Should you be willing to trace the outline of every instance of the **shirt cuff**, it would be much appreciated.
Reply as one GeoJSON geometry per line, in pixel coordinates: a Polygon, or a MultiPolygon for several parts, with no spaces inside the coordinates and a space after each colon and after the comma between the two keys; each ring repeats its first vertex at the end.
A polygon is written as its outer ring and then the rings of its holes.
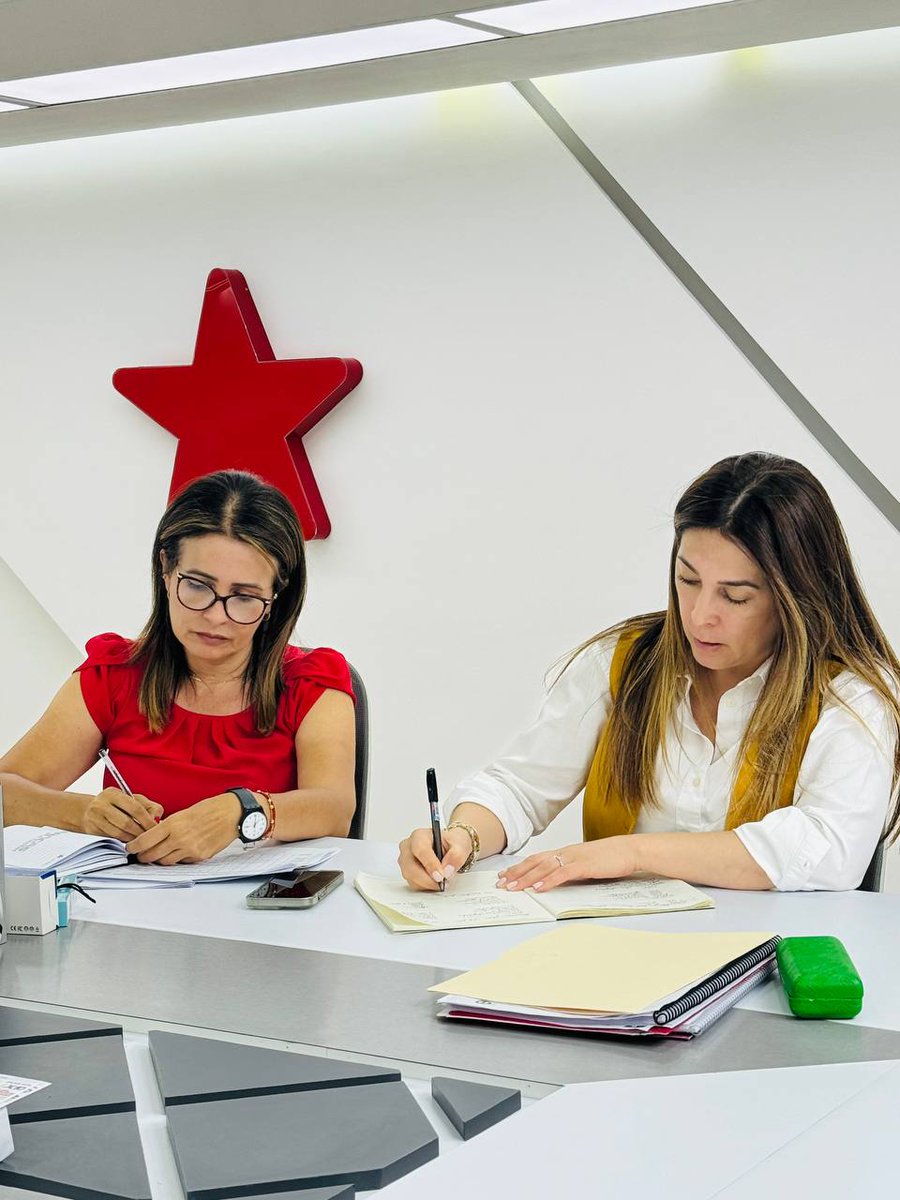
{"type": "Polygon", "coordinates": [[[763,820],[742,825],[734,830],[744,846],[778,891],[816,890],[816,884],[811,882],[815,872],[831,848],[831,842],[812,819],[796,807],[787,807],[768,814],[763,820]]]}
{"type": "Polygon", "coordinates": [[[533,835],[535,830],[522,807],[504,786],[483,773],[478,773],[458,783],[444,804],[445,822],[449,824],[453,809],[464,802],[478,804],[491,812],[502,823],[506,836],[506,844],[502,854],[516,854],[533,835]]]}

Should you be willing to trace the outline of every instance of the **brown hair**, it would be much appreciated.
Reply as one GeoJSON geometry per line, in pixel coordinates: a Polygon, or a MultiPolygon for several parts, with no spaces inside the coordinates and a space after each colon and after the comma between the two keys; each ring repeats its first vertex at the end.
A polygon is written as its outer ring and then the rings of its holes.
{"type": "MultiPolygon", "coordinates": [[[[674,520],[675,535],[670,564],[667,611],[634,617],[600,633],[586,645],[610,636],[636,634],[608,720],[609,787],[635,814],[644,803],[655,804],[656,762],[680,695],[680,678],[696,675],[696,665],[680,619],[674,580],[675,559],[684,533],[691,529],[711,529],[734,541],[757,562],[771,588],[780,625],[771,667],[740,747],[738,762],[754,747],[755,771],[747,802],[753,821],[778,808],[780,782],[787,768],[810,698],[824,699],[831,691],[832,664],[853,672],[877,692],[891,711],[900,733],[900,663],[865,598],[839,518],[823,485],[802,464],[758,451],[723,459],[690,484],[676,505],[674,520]]],[[[895,801],[887,826],[887,836],[897,837],[900,807],[895,801]]],[[[893,772],[893,792],[900,777],[900,743],[898,739],[893,772]]]]}
{"type": "Polygon", "coordinates": [[[153,604],[151,615],[134,645],[130,660],[144,665],[138,704],[152,731],[159,732],[167,725],[178,688],[191,677],[182,645],[173,634],[168,614],[168,597],[164,575],[177,567],[182,539],[219,533],[249,544],[272,562],[276,576],[275,589],[277,596],[255,632],[243,682],[259,733],[269,733],[274,728],[279,698],[283,690],[281,668],[284,651],[303,604],[306,588],[305,550],[298,518],[291,504],[279,490],[249,472],[219,471],[190,482],[171,502],[160,520],[154,540],[151,561],[153,604]]]}

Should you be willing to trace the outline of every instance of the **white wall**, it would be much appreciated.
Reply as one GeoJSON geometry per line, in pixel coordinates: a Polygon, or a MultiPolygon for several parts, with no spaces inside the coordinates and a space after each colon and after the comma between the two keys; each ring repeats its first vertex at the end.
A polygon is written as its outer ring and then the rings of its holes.
{"type": "MultiPolygon", "coordinates": [[[[0,373],[5,451],[0,496],[4,622],[0,653],[16,702],[1,713],[0,741],[9,742],[39,712],[88,635],[108,627],[133,634],[146,612],[149,541],[167,493],[175,442],[111,389],[115,367],[190,362],[204,281],[213,265],[243,270],[278,356],[354,355],[364,364],[365,380],[305,441],[335,532],[310,546],[311,591],[298,639],[341,647],[365,675],[372,709],[371,836],[394,839],[424,816],[423,768],[435,764],[443,788],[488,757],[536,707],[545,668],[580,640],[624,615],[663,604],[671,507],[684,484],[719,456],[759,447],[801,458],[826,482],[847,525],[867,584],[890,633],[900,643],[895,533],[635,234],[511,87],[496,87],[2,151],[0,252],[6,300],[0,373]]],[[[744,54],[575,75],[542,85],[593,149],[889,487],[899,484],[879,396],[897,377],[885,311],[898,170],[886,152],[894,127],[882,32],[762,51],[751,73],[744,54]]],[[[552,842],[578,836],[574,810],[549,835],[552,842]]]]}

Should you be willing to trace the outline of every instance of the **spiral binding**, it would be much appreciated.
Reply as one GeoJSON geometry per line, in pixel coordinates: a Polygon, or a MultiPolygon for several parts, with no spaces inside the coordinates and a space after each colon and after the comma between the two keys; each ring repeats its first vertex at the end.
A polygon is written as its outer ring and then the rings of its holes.
{"type": "Polygon", "coordinates": [[[774,953],[775,947],[782,940],[780,934],[774,937],[724,966],[699,984],[689,990],[676,1000],[653,1013],[654,1020],[658,1026],[669,1024],[731,984],[774,953]]]}
{"type": "Polygon", "coordinates": [[[688,1018],[676,1027],[681,1031],[695,1036],[703,1032],[759,984],[773,975],[776,968],[775,956],[749,971],[744,980],[723,992],[722,996],[713,1001],[696,1015],[688,1018]]]}

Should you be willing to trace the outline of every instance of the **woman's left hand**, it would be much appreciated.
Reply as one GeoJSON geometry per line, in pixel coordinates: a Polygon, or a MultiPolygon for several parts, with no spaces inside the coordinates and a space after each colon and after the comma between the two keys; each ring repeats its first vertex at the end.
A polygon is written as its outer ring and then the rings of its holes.
{"type": "Polygon", "coordinates": [[[510,890],[520,890],[530,887],[537,891],[546,892],[562,884],[585,880],[598,880],[627,877],[635,873],[638,868],[635,858],[634,837],[623,835],[567,846],[555,851],[549,851],[532,854],[521,862],[504,869],[499,874],[498,887],[510,890]]]}
{"type": "Polygon", "coordinates": [[[202,800],[188,808],[175,813],[127,844],[126,849],[142,862],[170,865],[182,862],[199,862],[210,858],[236,839],[241,806],[236,796],[229,792],[202,800]]]}

